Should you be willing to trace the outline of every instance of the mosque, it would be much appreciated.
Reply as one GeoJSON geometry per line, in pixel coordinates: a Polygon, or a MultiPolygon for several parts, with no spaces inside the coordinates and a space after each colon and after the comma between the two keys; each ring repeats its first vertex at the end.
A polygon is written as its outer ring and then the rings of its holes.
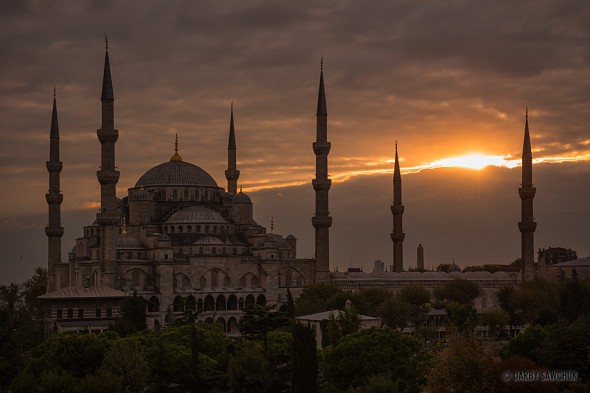
{"type": "Polygon", "coordinates": [[[402,200],[401,175],[396,143],[391,212],[393,216],[393,269],[389,272],[329,272],[329,230],[332,224],[328,195],[331,185],[328,173],[328,156],[331,146],[328,140],[327,109],[322,67],[320,74],[316,119],[316,140],[312,145],[316,160],[316,176],[312,181],[315,197],[315,213],[311,219],[315,232],[315,258],[309,259],[297,258],[297,240],[293,235],[283,236],[258,224],[253,217],[253,204],[249,196],[238,188],[237,147],[232,106],[230,116],[227,154],[226,189],[220,187],[211,175],[198,166],[183,160],[176,143],[170,159],[146,171],[122,199],[115,194],[120,172],[116,168],[115,145],[119,136],[114,117],[114,94],[107,43],[102,86],[102,123],[97,133],[101,148],[101,161],[97,176],[101,192],[100,210],[92,224],[85,227],[68,256],[67,262],[62,261],[61,240],[63,233],[60,208],[63,198],[60,188],[60,173],[64,165],[60,160],[60,140],[55,93],[50,133],[50,157],[46,164],[49,175],[49,190],[46,196],[50,221],[45,229],[48,240],[48,291],[43,295],[46,332],[64,331],[99,332],[108,328],[119,315],[119,302],[123,297],[135,294],[147,300],[147,326],[156,330],[189,311],[200,311],[198,319],[216,324],[227,334],[237,334],[237,323],[244,309],[253,304],[286,306],[289,291],[296,298],[306,285],[313,283],[331,283],[346,290],[379,287],[395,290],[407,285],[421,285],[431,289],[458,277],[477,282],[482,290],[475,304],[478,311],[497,306],[495,294],[503,285],[513,285],[536,276],[533,239],[536,223],[533,218],[533,199],[536,191],[532,182],[532,158],[527,115],[523,148],[522,185],[519,189],[522,215],[519,227],[521,233],[523,267],[521,273],[455,272],[404,272],[402,219],[404,211],[402,200]]]}

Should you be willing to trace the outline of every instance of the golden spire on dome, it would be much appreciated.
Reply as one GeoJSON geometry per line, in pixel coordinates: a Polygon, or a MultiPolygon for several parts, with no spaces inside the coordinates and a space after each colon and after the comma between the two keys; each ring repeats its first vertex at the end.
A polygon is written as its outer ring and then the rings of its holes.
{"type": "Polygon", "coordinates": [[[271,216],[271,234],[273,235],[275,234],[274,225],[274,216],[271,216]]]}
{"type": "Polygon", "coordinates": [[[125,216],[123,216],[122,221],[122,234],[125,235],[127,234],[126,224],[126,220],[125,216]]]}
{"type": "Polygon", "coordinates": [[[181,162],[183,161],[181,156],[178,153],[178,136],[176,133],[175,146],[175,152],[173,156],[171,157],[170,161],[173,162],[181,162]]]}

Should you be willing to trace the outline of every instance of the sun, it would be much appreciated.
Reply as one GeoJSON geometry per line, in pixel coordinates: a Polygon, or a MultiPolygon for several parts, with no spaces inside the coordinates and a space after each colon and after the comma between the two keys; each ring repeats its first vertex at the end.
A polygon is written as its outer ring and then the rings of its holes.
{"type": "Polygon", "coordinates": [[[426,166],[431,168],[452,167],[458,167],[476,170],[481,170],[488,166],[509,167],[513,167],[514,163],[505,156],[499,155],[486,155],[478,153],[473,153],[466,155],[446,158],[432,162],[426,166]]]}

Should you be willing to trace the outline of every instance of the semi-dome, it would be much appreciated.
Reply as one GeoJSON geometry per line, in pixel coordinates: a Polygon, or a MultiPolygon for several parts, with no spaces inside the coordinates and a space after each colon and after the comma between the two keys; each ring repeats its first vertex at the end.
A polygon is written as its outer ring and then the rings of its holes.
{"type": "Polygon", "coordinates": [[[143,246],[139,240],[133,237],[125,235],[126,234],[122,234],[117,237],[117,249],[141,249],[145,248],[143,246]]]}
{"type": "Polygon", "coordinates": [[[138,191],[137,191],[132,194],[131,195],[129,199],[133,201],[152,201],[153,199],[152,194],[149,192],[145,190],[140,190],[138,191]]]}
{"type": "Polygon", "coordinates": [[[136,183],[135,187],[181,186],[204,187],[212,187],[219,188],[214,179],[203,169],[193,164],[182,161],[169,161],[156,166],[146,172],[136,183]]]}
{"type": "Polygon", "coordinates": [[[217,212],[202,206],[191,206],[173,213],[166,221],[167,224],[181,224],[204,223],[208,223],[219,224],[226,223],[226,220],[217,212]]]}
{"type": "Polygon", "coordinates": [[[231,199],[232,202],[235,203],[252,203],[250,197],[246,194],[241,191],[239,193],[234,195],[231,199]]]}

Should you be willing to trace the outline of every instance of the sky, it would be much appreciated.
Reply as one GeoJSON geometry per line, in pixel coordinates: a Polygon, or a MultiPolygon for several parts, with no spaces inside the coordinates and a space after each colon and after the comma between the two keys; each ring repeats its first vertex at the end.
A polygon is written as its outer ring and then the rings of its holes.
{"type": "Polygon", "coordinates": [[[256,221],[269,228],[272,215],[277,232],[298,237],[298,256],[313,257],[313,197],[315,118],[320,60],[323,56],[329,125],[331,192],[331,268],[361,267],[371,271],[375,259],[392,262],[391,212],[394,145],[397,140],[403,176],[406,267],[415,265],[417,244],[424,244],[427,267],[454,261],[461,266],[510,262],[520,255],[518,191],[525,111],[528,106],[535,170],[536,248],[560,246],[577,250],[580,257],[590,256],[588,195],[590,181],[590,5],[587,1],[384,1],[171,1],[25,0],[0,3],[0,180],[4,187],[0,205],[0,283],[25,280],[37,265],[46,265],[47,171],[50,120],[54,85],[57,93],[61,142],[64,238],[63,259],[96,213],[100,196],[95,173],[99,164],[100,93],[104,55],[104,38],[107,34],[115,97],[115,124],[120,136],[116,146],[120,198],[151,167],[169,160],[178,133],[180,155],[210,173],[223,188],[230,108],[233,101],[241,185],[253,198],[256,221]],[[465,169],[475,165],[495,164],[481,170],[465,169]],[[469,160],[456,158],[477,154],[469,160]]]}

